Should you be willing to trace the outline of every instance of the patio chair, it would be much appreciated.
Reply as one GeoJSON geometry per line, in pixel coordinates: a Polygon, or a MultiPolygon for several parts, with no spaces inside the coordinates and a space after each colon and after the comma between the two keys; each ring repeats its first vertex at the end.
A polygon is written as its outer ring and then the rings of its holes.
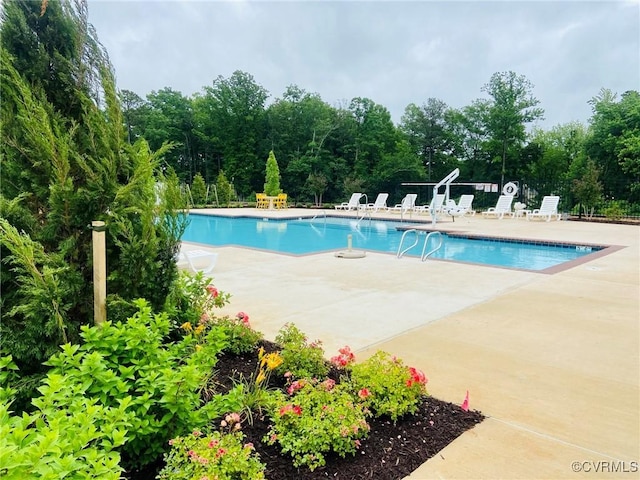
{"type": "Polygon", "coordinates": [[[471,216],[475,215],[475,211],[472,208],[472,203],[474,199],[474,195],[470,194],[460,196],[458,204],[453,203],[444,207],[447,214],[453,217],[455,222],[455,217],[470,214],[471,216]]]}
{"type": "Polygon", "coordinates": [[[256,193],[256,208],[261,209],[267,209],[269,205],[269,201],[268,201],[266,193],[256,193]]]}
{"type": "Polygon", "coordinates": [[[436,215],[442,212],[444,208],[445,194],[436,194],[432,199],[429,205],[424,205],[415,207],[415,211],[418,213],[428,213],[432,215],[436,215]]]}
{"type": "Polygon", "coordinates": [[[180,252],[179,258],[179,262],[183,259],[185,259],[194,273],[201,272],[208,274],[213,270],[217,262],[218,257],[218,253],[201,250],[188,250],[190,251],[180,252]]]}
{"type": "Polygon", "coordinates": [[[399,212],[403,214],[407,212],[412,212],[415,208],[415,202],[417,198],[417,194],[407,194],[402,200],[400,204],[397,204],[393,207],[388,210],[391,212],[399,212]]]}
{"type": "Polygon", "coordinates": [[[274,208],[279,209],[283,209],[287,208],[287,194],[283,193],[280,193],[277,198],[277,199],[274,200],[274,208]]]}
{"type": "Polygon", "coordinates": [[[511,205],[513,201],[513,195],[500,195],[497,202],[495,207],[491,207],[487,210],[482,212],[483,217],[493,217],[501,219],[506,215],[511,215],[511,205]]]}
{"type": "Polygon", "coordinates": [[[361,193],[353,193],[349,201],[350,202],[344,202],[339,205],[335,205],[335,209],[338,210],[342,209],[343,210],[358,210],[360,203],[359,204],[360,198],[364,195],[361,193]]]}
{"type": "Polygon", "coordinates": [[[530,212],[526,212],[526,218],[527,220],[539,218],[544,219],[548,222],[555,216],[556,220],[560,220],[561,216],[558,212],[559,196],[544,196],[541,205],[539,209],[535,209],[530,212]]]}
{"type": "Polygon", "coordinates": [[[364,208],[369,211],[373,212],[377,212],[380,210],[389,210],[386,204],[389,194],[387,193],[379,193],[374,203],[367,204],[364,208]]]}

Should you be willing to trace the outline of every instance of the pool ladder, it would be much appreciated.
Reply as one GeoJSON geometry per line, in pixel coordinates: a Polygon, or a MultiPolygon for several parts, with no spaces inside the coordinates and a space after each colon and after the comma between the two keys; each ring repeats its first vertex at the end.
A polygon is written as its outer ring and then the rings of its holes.
{"type": "Polygon", "coordinates": [[[310,219],[310,223],[313,224],[314,220],[319,216],[323,216],[324,218],[324,223],[326,224],[327,219],[327,215],[325,210],[323,210],[319,212],[310,219]]]}
{"type": "MultiPolygon", "coordinates": [[[[440,231],[432,231],[427,234],[423,246],[421,256],[421,261],[424,262],[432,254],[441,248],[443,241],[442,235],[440,231]],[[426,251],[427,246],[429,239],[432,235],[436,235],[439,241],[436,246],[427,252],[426,251]]],[[[403,257],[406,252],[410,250],[414,247],[419,243],[419,235],[418,230],[414,229],[408,229],[403,233],[398,249],[396,256],[399,259],[403,257]],[[408,234],[413,232],[415,235],[415,240],[413,244],[403,250],[402,249],[405,239],[408,234]]]]}

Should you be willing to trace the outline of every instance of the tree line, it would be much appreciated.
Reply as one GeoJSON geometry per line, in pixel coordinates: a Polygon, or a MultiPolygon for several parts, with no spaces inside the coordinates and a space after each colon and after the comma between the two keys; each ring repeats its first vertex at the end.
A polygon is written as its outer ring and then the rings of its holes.
{"type": "Polygon", "coordinates": [[[533,93],[534,87],[527,78],[512,71],[494,73],[480,91],[487,95],[460,109],[451,108],[441,99],[429,98],[419,105],[412,103],[406,107],[399,124],[395,125],[387,108],[368,98],[357,97],[341,105],[330,105],[317,94],[308,92],[296,85],[288,86],[282,96],[267,105],[269,94],[248,72],[236,71],[228,79],[221,76],[189,98],[169,87],[149,93],[145,99],[128,89],[120,92],[128,140],[146,139],[153,150],[169,140],[177,146],[165,155],[166,165],[174,169],[183,182],[191,184],[198,173],[211,185],[222,171],[240,197],[249,198],[263,188],[266,158],[271,150],[275,152],[280,170],[282,189],[298,201],[341,201],[353,191],[397,193],[401,182],[437,181],[455,168],[461,168],[460,181],[494,182],[503,185],[507,181],[524,179],[535,184],[580,181],[587,172],[595,172],[602,191],[607,197],[637,201],[639,192],[632,187],[640,178],[640,94],[636,91],[624,92],[620,97],[605,88],[588,100],[594,113],[587,125],[577,122],[558,125],[548,130],[528,128],[532,122],[543,118],[544,112],[533,93]]]}

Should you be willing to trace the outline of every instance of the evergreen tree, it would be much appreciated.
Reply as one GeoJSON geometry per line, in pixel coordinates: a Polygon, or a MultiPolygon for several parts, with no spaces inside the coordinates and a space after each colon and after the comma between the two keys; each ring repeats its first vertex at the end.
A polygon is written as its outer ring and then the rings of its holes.
{"type": "Polygon", "coordinates": [[[232,198],[233,194],[232,187],[227,178],[223,170],[221,170],[217,178],[216,186],[217,190],[218,200],[221,205],[228,206],[232,198]]]}
{"type": "Polygon", "coordinates": [[[281,193],[280,184],[280,177],[278,165],[273,150],[270,150],[266,165],[266,177],[264,187],[264,192],[269,196],[275,196],[281,193]]]}
{"type": "Polygon", "coordinates": [[[158,181],[164,181],[159,168],[162,157],[170,147],[151,152],[146,141],[127,144],[111,66],[87,19],[86,1],[50,0],[38,4],[29,1],[14,0],[5,2],[1,24],[0,91],[3,100],[0,106],[0,150],[3,180],[0,186],[0,256],[4,265],[0,277],[2,322],[0,326],[3,353],[11,353],[25,375],[42,372],[42,363],[62,343],[79,341],[79,327],[93,320],[92,253],[90,223],[101,219],[107,224],[108,292],[113,297],[128,300],[144,297],[158,310],[162,307],[177,275],[175,257],[185,225],[185,217],[175,210],[177,201],[156,187],[158,181]]]}
{"type": "Polygon", "coordinates": [[[206,202],[206,198],[207,194],[206,189],[206,185],[204,179],[200,173],[197,173],[194,177],[191,187],[191,193],[193,201],[195,205],[204,205],[206,202]]]}

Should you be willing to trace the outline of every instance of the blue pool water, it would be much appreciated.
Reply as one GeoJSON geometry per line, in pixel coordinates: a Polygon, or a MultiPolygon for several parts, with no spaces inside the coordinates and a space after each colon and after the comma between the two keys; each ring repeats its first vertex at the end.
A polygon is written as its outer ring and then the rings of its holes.
{"type": "MultiPolygon", "coordinates": [[[[233,218],[229,217],[189,214],[190,222],[182,238],[185,241],[217,246],[233,245],[299,255],[346,249],[347,235],[352,234],[353,249],[396,254],[403,232],[396,227],[411,228],[407,223],[364,219],[360,222],[354,219],[331,217],[311,219],[279,220],[247,217],[233,218]]],[[[570,245],[542,244],[513,241],[471,238],[444,234],[442,247],[430,256],[433,258],[529,270],[543,270],[588,254],[599,248],[570,245]]],[[[425,234],[421,232],[418,245],[404,255],[408,256],[421,257],[425,234]]],[[[411,245],[417,233],[408,233],[403,246],[411,245]]],[[[426,249],[430,250],[438,240],[432,235],[426,249]]]]}

